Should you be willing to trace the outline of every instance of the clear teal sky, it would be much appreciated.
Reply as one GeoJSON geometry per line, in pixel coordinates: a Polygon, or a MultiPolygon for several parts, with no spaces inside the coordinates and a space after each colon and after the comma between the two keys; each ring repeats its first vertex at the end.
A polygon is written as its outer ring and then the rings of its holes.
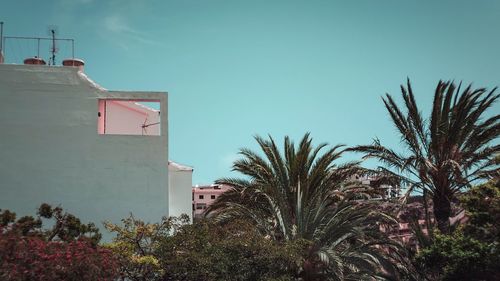
{"type": "MultiPolygon", "coordinates": [[[[379,96],[388,92],[399,96],[399,84],[411,77],[419,104],[429,109],[434,87],[439,79],[453,79],[488,87],[500,85],[500,1],[491,0],[409,1],[401,0],[333,1],[213,0],[137,1],[133,0],[11,1],[0,1],[0,20],[5,22],[4,36],[47,36],[47,25],[57,25],[60,37],[76,38],[76,55],[86,60],[86,73],[105,88],[117,90],[156,90],[169,92],[169,127],[170,159],[195,167],[193,184],[210,183],[217,178],[230,175],[230,166],[240,147],[257,148],[251,136],[271,134],[280,141],[285,134],[297,139],[309,131],[317,142],[340,143],[351,145],[369,143],[373,137],[378,137],[386,144],[397,146],[399,141],[379,96]]],[[[12,60],[32,51],[33,46],[20,43],[6,48],[12,60]]],[[[500,103],[493,108],[494,114],[500,114],[500,103]]],[[[46,45],[41,52],[47,58],[48,49],[46,45]]]]}

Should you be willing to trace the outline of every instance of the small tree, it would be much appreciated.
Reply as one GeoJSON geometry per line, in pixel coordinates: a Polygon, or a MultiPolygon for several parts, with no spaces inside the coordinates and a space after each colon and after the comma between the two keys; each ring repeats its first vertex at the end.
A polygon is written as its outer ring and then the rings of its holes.
{"type": "Polygon", "coordinates": [[[76,240],[80,240],[84,239],[89,241],[94,245],[98,244],[102,236],[96,226],[92,223],[83,224],[80,219],[73,215],[64,211],[61,207],[53,207],[48,204],[44,203],[38,208],[36,217],[30,216],[24,216],[16,220],[16,214],[8,210],[2,211],[0,208],[0,226],[3,232],[14,232],[23,236],[37,237],[49,241],[59,241],[70,242],[76,240]],[[43,220],[47,220],[52,221],[52,226],[48,228],[42,228],[43,220]]]}
{"type": "Polygon", "coordinates": [[[165,272],[165,280],[202,280],[206,281],[225,280],[242,281],[269,280],[296,280],[296,273],[303,262],[303,257],[311,243],[305,240],[297,240],[280,243],[262,236],[255,228],[253,224],[243,220],[234,221],[224,225],[215,224],[211,221],[203,220],[190,225],[183,226],[173,235],[164,239],[161,243],[158,253],[165,272]]]}
{"type": "Polygon", "coordinates": [[[116,235],[112,243],[107,244],[106,247],[113,251],[119,259],[120,271],[123,280],[141,281],[144,280],[163,280],[164,271],[157,255],[157,251],[161,240],[173,233],[181,226],[189,222],[189,218],[186,214],[179,218],[171,217],[168,218],[164,217],[160,223],[147,223],[135,218],[132,214],[127,218],[122,220],[123,226],[107,222],[104,224],[106,229],[116,235]]]}
{"type": "Polygon", "coordinates": [[[221,226],[205,220],[190,224],[187,216],[165,218],[159,223],[146,223],[131,216],[123,221],[123,225],[119,226],[114,224],[106,223],[106,228],[117,235],[107,247],[113,251],[119,258],[120,270],[122,280],[169,280],[204,281],[227,280],[243,281],[266,280],[283,281],[294,280],[294,274],[302,261],[303,252],[308,248],[309,244],[305,241],[295,241],[291,243],[277,243],[260,235],[250,223],[243,221],[237,221],[221,226]]]}
{"type": "Polygon", "coordinates": [[[61,207],[53,208],[43,203],[38,212],[38,217],[27,216],[16,219],[16,214],[8,210],[0,211],[0,280],[38,280],[42,281],[71,280],[115,280],[118,276],[118,265],[112,253],[98,245],[100,234],[93,224],[82,224],[80,220],[74,216],[64,212],[61,207]],[[43,228],[43,218],[56,220],[51,228],[43,228]]]}

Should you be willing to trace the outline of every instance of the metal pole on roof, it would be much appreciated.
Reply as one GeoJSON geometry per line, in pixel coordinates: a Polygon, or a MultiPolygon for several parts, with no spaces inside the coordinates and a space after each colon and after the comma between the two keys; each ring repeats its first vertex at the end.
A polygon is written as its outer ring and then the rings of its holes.
{"type": "Polygon", "coordinates": [[[52,29],[50,31],[52,35],[52,46],[51,51],[52,55],[51,60],[52,58],[52,65],[55,65],[56,63],[55,59],[56,47],[55,31],[56,30],[52,29]]]}
{"type": "Polygon", "coordinates": [[[2,22],[4,21],[0,22],[0,56],[2,59],[0,62],[1,63],[3,63],[3,34],[3,28],[4,22],[2,22]]]}

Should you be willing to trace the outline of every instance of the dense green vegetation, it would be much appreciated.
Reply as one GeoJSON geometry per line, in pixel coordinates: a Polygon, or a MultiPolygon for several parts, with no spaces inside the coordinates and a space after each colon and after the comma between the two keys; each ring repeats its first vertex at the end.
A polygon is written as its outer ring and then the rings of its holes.
{"type": "Polygon", "coordinates": [[[410,83],[401,87],[405,110],[401,109],[389,94],[383,100],[401,139],[402,151],[385,147],[377,139],[374,144],[347,148],[322,144],[315,147],[308,133],[296,144],[286,136],[281,149],[272,138],[255,137],[261,151],[240,150],[241,158],[234,162],[233,169],[241,175],[237,178],[221,178],[218,183],[233,186],[230,190],[219,197],[206,213],[207,217],[191,224],[187,216],[164,218],[158,223],[147,223],[133,216],[123,219],[121,224],[105,223],[106,229],[115,235],[110,243],[100,243],[101,235],[93,223],[85,224],[61,208],[42,204],[36,215],[19,218],[8,210],[0,211],[0,280],[193,280],[197,281],[226,280],[310,281],[323,280],[500,280],[500,181],[498,137],[500,133],[500,114],[487,118],[484,114],[500,97],[492,90],[466,88],[462,91],[452,83],[440,81],[436,89],[429,119],[424,119],[416,103],[410,83]],[[380,182],[411,183],[410,189],[402,201],[384,198],[378,185],[369,186],[361,184],[354,176],[366,174],[377,175],[380,182]],[[341,163],[340,159],[347,151],[364,152],[364,158],[377,158],[383,166],[376,170],[363,169],[360,162],[341,163]],[[405,202],[411,192],[423,192],[426,231],[405,202]],[[394,237],[399,222],[410,222],[418,242],[418,251],[394,237]],[[465,211],[465,217],[458,223],[450,225],[450,217],[465,211]],[[432,209],[432,219],[427,216],[427,209],[432,209]],[[49,220],[49,227],[42,226],[49,220]]]}
{"type": "Polygon", "coordinates": [[[500,280],[500,181],[491,181],[487,183],[477,186],[461,196],[460,200],[466,211],[468,220],[465,224],[461,225],[451,234],[437,234],[429,246],[423,249],[417,255],[415,261],[421,269],[426,271],[433,280],[500,280]]]}
{"type": "Polygon", "coordinates": [[[238,220],[222,225],[209,221],[199,221],[190,225],[187,217],[175,218],[164,218],[161,223],[148,224],[134,218],[130,217],[123,221],[123,226],[106,223],[107,228],[116,234],[114,241],[106,246],[114,252],[118,258],[122,276],[128,280],[292,280],[295,273],[303,258],[303,254],[310,245],[305,241],[300,240],[279,244],[264,237],[247,221],[238,220]]]}

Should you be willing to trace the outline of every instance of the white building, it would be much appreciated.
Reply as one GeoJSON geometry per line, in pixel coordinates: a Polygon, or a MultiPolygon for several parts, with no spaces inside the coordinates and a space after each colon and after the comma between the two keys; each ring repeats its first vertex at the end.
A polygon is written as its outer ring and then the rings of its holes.
{"type": "Polygon", "coordinates": [[[169,175],[169,216],[179,216],[182,214],[186,214],[193,220],[191,207],[192,205],[191,193],[193,168],[169,161],[168,169],[169,175]]]}
{"type": "Polygon", "coordinates": [[[381,182],[381,178],[375,175],[353,175],[350,180],[357,181],[364,185],[369,185],[378,189],[381,193],[379,198],[395,198],[400,197],[401,189],[399,185],[389,184],[386,180],[381,182]]]}
{"type": "Polygon", "coordinates": [[[86,222],[90,220],[100,227],[102,221],[107,220],[117,223],[131,213],[138,218],[153,222],[166,215],[191,214],[191,182],[192,168],[179,169],[179,166],[168,162],[167,92],[136,92],[108,91],[97,85],[75,66],[13,65],[0,64],[0,209],[10,209],[20,215],[33,215],[41,203],[60,205],[86,222]],[[137,103],[153,102],[158,105],[159,111],[137,103]]]}

